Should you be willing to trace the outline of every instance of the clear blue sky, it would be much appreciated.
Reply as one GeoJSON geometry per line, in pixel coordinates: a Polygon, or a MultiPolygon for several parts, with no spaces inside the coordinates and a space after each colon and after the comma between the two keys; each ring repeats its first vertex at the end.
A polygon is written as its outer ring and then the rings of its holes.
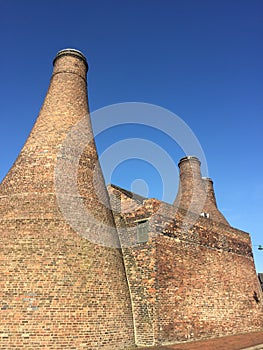
{"type": "MultiPolygon", "coordinates": [[[[44,99],[52,70],[52,61],[58,50],[69,47],[81,50],[87,57],[90,68],[88,75],[90,110],[94,111],[102,107],[121,102],[143,102],[158,105],[175,113],[191,128],[202,146],[208,165],[209,176],[213,178],[219,208],[233,226],[251,233],[257,270],[263,272],[263,251],[257,251],[257,245],[263,244],[262,216],[263,210],[263,146],[262,142],[263,122],[263,4],[262,0],[178,0],[88,1],[48,0],[44,1],[22,0],[0,0],[0,35],[1,41],[0,70],[0,113],[1,117],[0,140],[0,180],[4,177],[18,154],[30,131],[44,99]]],[[[176,164],[184,154],[178,146],[155,131],[127,125],[101,134],[96,138],[100,154],[109,146],[126,137],[147,138],[168,152],[176,164]]],[[[146,161],[135,161],[131,159],[116,167],[111,181],[129,189],[138,176],[149,186],[149,196],[160,197],[159,184],[161,175],[146,161]]],[[[177,188],[177,177],[175,173],[175,193],[177,188]]]]}

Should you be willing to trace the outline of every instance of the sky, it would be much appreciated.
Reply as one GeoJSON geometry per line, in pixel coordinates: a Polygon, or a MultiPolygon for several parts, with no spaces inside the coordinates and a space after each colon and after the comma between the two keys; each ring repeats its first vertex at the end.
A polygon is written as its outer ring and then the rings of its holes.
{"type": "Polygon", "coordinates": [[[262,141],[263,123],[262,113],[263,109],[263,0],[183,0],[135,0],[131,1],[49,0],[42,1],[22,0],[0,0],[0,36],[2,48],[0,58],[0,116],[1,120],[0,137],[0,181],[6,175],[20,151],[34,123],[45,97],[52,71],[52,61],[58,51],[69,47],[81,50],[89,62],[88,83],[89,104],[93,126],[100,125],[104,112],[114,112],[119,105],[123,112],[129,110],[132,102],[143,112],[145,107],[161,112],[157,124],[152,125],[142,112],[141,125],[137,120],[126,118],[124,123],[108,120],[109,125],[95,135],[106,183],[111,182],[144,195],[172,202],[178,188],[178,171],[177,164],[189,148],[189,138],[179,141],[180,133],[175,136],[166,132],[170,128],[171,134],[177,127],[173,128],[175,120],[185,136],[190,133],[198,152],[204,156],[202,163],[203,175],[213,178],[218,206],[231,225],[251,234],[257,272],[263,272],[263,251],[258,250],[258,245],[263,244],[262,218],[263,210],[263,145],[262,141]],[[124,158],[121,151],[126,150],[124,158]]]}

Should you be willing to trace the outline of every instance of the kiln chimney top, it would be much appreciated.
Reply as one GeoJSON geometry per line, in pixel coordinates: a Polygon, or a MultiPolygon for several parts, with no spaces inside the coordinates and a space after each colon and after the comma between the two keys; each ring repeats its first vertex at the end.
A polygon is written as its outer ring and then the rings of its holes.
{"type": "Polygon", "coordinates": [[[200,161],[197,157],[193,156],[188,156],[181,158],[178,165],[180,168],[181,163],[185,162],[186,161],[195,161],[199,163],[200,166],[201,162],[200,161]]]}
{"type": "Polygon", "coordinates": [[[88,64],[86,58],[82,52],[78,50],[70,48],[68,48],[66,49],[60,50],[57,54],[54,60],[53,61],[53,65],[54,65],[57,59],[63,56],[69,55],[67,56],[73,56],[78,58],[82,60],[85,64],[88,70],[88,64]]]}

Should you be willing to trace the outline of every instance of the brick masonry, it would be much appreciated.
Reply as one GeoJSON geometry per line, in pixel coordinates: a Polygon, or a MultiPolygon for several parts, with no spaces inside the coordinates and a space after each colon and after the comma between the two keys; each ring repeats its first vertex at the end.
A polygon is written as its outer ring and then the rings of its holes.
{"type": "Polygon", "coordinates": [[[74,349],[113,349],[127,349],[136,345],[155,345],[243,332],[262,330],[262,294],[256,274],[249,235],[231,227],[217,208],[212,180],[201,178],[199,159],[192,157],[186,157],[180,161],[180,183],[178,195],[173,205],[136,195],[112,185],[108,189],[114,213],[113,217],[93,138],[89,115],[86,83],[87,63],[85,58],[78,50],[66,49],[58,53],[54,61],[54,70],[44,103],[30,135],[16,161],[0,186],[0,234],[1,240],[0,263],[0,349],[47,349],[51,350],[74,349]]]}
{"type": "MultiPolygon", "coordinates": [[[[93,184],[94,168],[98,165],[96,148],[93,141],[88,109],[86,83],[87,64],[83,55],[77,51],[65,50],[58,54],[54,62],[54,69],[48,92],[41,110],[31,133],[15,163],[3,181],[0,188],[0,233],[1,241],[0,264],[0,312],[1,316],[0,329],[0,349],[50,349],[120,349],[134,344],[133,323],[130,297],[120,248],[112,248],[93,243],[71,228],[61,211],[58,201],[58,195],[67,196],[71,199],[73,216],[78,217],[78,208],[74,206],[75,197],[81,198],[90,217],[95,217],[100,225],[88,227],[88,234],[96,238],[108,234],[113,243],[119,242],[111,211],[98,200],[93,184]],[[79,160],[75,149],[63,150],[62,145],[73,126],[84,120],[86,133],[85,137],[91,136],[91,140],[83,152],[79,160]],[[75,161],[79,163],[77,170],[78,193],[71,193],[66,183],[72,181],[68,176],[75,161]],[[66,168],[60,170],[61,188],[55,186],[55,179],[58,163],[66,168]],[[59,163],[63,157],[64,162],[59,163]]],[[[108,201],[108,195],[100,169],[97,166],[97,187],[102,198],[108,201]]],[[[86,223],[78,222],[80,227],[86,223]]]]}
{"type": "Polygon", "coordinates": [[[170,205],[157,200],[140,197],[113,185],[108,186],[120,238],[132,300],[135,328],[136,345],[149,346],[161,344],[170,344],[181,341],[203,339],[262,330],[263,326],[263,297],[255,269],[250,238],[249,234],[230,226],[217,207],[211,179],[201,179],[200,162],[194,157],[187,157],[180,161],[180,180],[179,193],[174,204],[170,205]],[[143,228],[148,232],[140,237],[143,228]]]}

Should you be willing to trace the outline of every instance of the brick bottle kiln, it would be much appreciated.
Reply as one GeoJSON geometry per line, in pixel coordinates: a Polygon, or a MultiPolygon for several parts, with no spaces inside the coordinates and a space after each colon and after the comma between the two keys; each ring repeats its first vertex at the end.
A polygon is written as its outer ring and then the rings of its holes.
{"type": "MultiPolygon", "coordinates": [[[[15,163],[3,181],[0,188],[0,226],[1,248],[0,288],[1,302],[0,349],[104,349],[118,349],[133,343],[133,325],[130,298],[120,249],[104,247],[90,242],[74,231],[63,217],[57,202],[58,195],[54,175],[55,167],[61,152],[61,146],[71,128],[86,116],[85,125],[91,134],[87,98],[86,81],[87,63],[85,57],[76,50],[67,49],[58,53],[54,61],[54,69],[49,88],[44,103],[31,133],[15,163]]],[[[99,202],[93,188],[93,171],[97,161],[97,154],[93,139],[84,150],[79,163],[78,174],[79,193],[85,205],[105,227],[114,228],[112,212],[99,202]]],[[[102,174],[97,174],[101,196],[108,197],[102,174]]],[[[111,230],[112,240],[118,240],[116,230],[111,230]]],[[[104,235],[103,231],[91,232],[95,236],[104,235]]],[[[70,156],[66,165],[71,166],[70,156]]],[[[71,157],[75,157],[73,149],[71,157]]]]}
{"type": "Polygon", "coordinates": [[[194,157],[186,157],[180,161],[180,186],[174,206],[154,199],[147,199],[113,185],[108,188],[114,212],[114,219],[111,211],[98,200],[94,187],[93,176],[96,171],[96,189],[107,204],[108,198],[93,139],[89,116],[86,85],[87,61],[78,50],[67,49],[59,52],[54,61],[54,70],[47,95],[35,125],[19,156],[0,186],[0,235],[1,239],[0,272],[1,317],[0,332],[0,349],[90,349],[122,349],[137,345],[154,345],[258,330],[262,329],[262,293],[256,276],[249,235],[231,227],[217,208],[211,179],[201,179],[199,160],[194,157]],[[85,130],[81,138],[84,145],[80,155],[75,141],[74,125],[79,125],[85,130]],[[79,202],[94,220],[82,221],[79,202]],[[72,191],[72,173],[77,179],[77,191],[72,191]],[[65,142],[70,134],[72,142],[65,142]],[[122,249],[117,248],[120,240],[122,249]]]}

